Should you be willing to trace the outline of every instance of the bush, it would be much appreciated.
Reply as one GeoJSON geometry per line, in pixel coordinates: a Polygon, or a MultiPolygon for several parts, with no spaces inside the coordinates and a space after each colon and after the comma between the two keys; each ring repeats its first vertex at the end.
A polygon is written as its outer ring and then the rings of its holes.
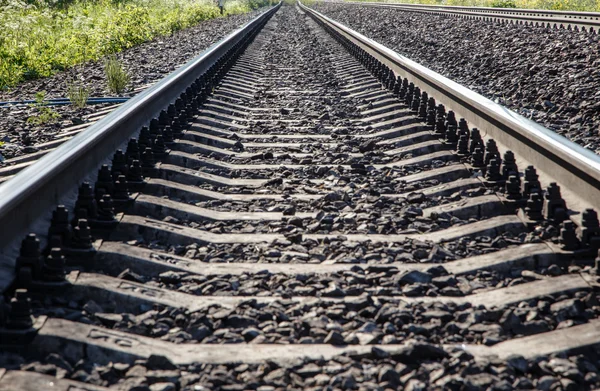
{"type": "MultiPolygon", "coordinates": [[[[56,72],[86,61],[98,60],[108,55],[134,46],[158,36],[167,35],[205,20],[221,16],[214,0],[99,0],[95,1],[73,0],[0,0],[0,89],[6,89],[25,80],[49,76],[56,72]]],[[[244,13],[258,7],[270,4],[273,0],[230,0],[225,3],[226,14],[244,13]]]]}
{"type": "Polygon", "coordinates": [[[491,7],[500,8],[516,8],[516,4],[514,0],[495,0],[491,3],[491,7]]]}

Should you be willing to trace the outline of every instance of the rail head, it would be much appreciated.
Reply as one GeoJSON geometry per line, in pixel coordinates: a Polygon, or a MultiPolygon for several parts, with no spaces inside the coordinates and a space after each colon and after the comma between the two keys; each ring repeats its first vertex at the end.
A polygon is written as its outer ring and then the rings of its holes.
{"type": "MultiPolygon", "coordinates": [[[[66,142],[0,186],[0,281],[7,281],[6,276],[12,274],[20,240],[30,231],[45,235],[53,208],[60,203],[70,204],[80,183],[96,173],[101,164],[107,162],[117,148],[122,146],[145,125],[169,105],[224,54],[275,12],[281,2],[259,15],[205,50],[197,56],[154,85],[129,100],[120,107],[72,139],[66,142]]],[[[0,292],[5,287],[0,286],[0,292]]]]}
{"type": "Polygon", "coordinates": [[[401,55],[363,35],[300,3],[301,8],[319,22],[327,26],[363,49],[393,70],[396,75],[407,78],[423,91],[428,92],[431,97],[468,121],[471,127],[476,127],[487,137],[494,138],[504,150],[510,150],[522,158],[520,168],[525,169],[524,163],[534,165],[546,183],[557,182],[561,187],[564,196],[569,198],[568,205],[578,212],[588,207],[599,210],[600,206],[600,156],[572,142],[552,131],[431,70],[401,55]]]}

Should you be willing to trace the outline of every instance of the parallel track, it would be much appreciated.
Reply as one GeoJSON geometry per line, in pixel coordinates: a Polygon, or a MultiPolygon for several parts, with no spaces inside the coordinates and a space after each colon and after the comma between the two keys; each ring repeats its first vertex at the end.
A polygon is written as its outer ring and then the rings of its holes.
{"type": "Polygon", "coordinates": [[[600,13],[592,12],[562,11],[527,9],[496,8],[480,7],[452,6],[395,3],[383,2],[363,2],[345,1],[339,3],[404,10],[412,12],[457,17],[468,19],[477,19],[507,23],[546,27],[551,28],[561,28],[588,31],[593,33],[597,33],[600,26],[600,13]]]}
{"type": "MultiPolygon", "coordinates": [[[[600,227],[592,208],[598,208],[599,157],[303,6],[271,10],[212,48],[172,76],[126,104],[0,186],[0,226],[13,228],[2,233],[5,292],[18,288],[0,330],[1,344],[23,356],[26,363],[0,374],[0,390],[39,390],[50,380],[60,389],[106,390],[153,384],[154,389],[251,389],[354,387],[441,387],[455,381],[445,377],[461,372],[465,384],[486,383],[468,368],[476,361],[486,374],[490,365],[509,365],[501,380],[520,385],[541,381],[532,364],[557,353],[571,358],[562,367],[595,360],[575,353],[591,351],[600,343],[598,284],[594,264],[599,245],[600,227]],[[18,371],[23,368],[39,372],[36,359],[59,367],[72,381],[18,371]],[[341,373],[343,365],[355,365],[357,373],[341,373]],[[29,295],[32,299],[33,321],[29,317],[29,295]],[[38,232],[23,239],[22,230],[38,232]]],[[[599,384],[583,376],[570,381],[581,390],[599,384]]]]}

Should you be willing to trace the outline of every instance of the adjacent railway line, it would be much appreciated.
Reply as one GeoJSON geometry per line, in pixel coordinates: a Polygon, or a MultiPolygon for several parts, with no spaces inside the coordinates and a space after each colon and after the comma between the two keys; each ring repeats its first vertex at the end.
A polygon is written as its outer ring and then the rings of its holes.
{"type": "Polygon", "coordinates": [[[541,26],[551,28],[563,28],[587,31],[597,33],[600,26],[600,13],[592,12],[562,11],[527,9],[479,7],[455,6],[430,5],[375,2],[350,2],[343,3],[402,10],[426,14],[430,14],[459,17],[467,19],[479,19],[490,21],[537,26],[541,26]]]}
{"type": "Polygon", "coordinates": [[[0,185],[1,289],[12,298],[1,310],[0,390],[38,390],[51,382],[55,389],[191,390],[362,389],[591,389],[600,385],[597,349],[600,341],[597,264],[600,232],[598,217],[600,157],[398,54],[303,5],[277,5],[243,27],[0,185]]]}

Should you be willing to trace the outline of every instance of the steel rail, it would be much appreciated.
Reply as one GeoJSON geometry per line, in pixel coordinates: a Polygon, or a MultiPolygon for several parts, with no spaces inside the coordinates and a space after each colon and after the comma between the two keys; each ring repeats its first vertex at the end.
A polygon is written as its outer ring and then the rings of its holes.
{"type": "Polygon", "coordinates": [[[600,19],[600,12],[570,11],[549,10],[537,9],[513,8],[484,7],[468,6],[443,5],[421,4],[382,2],[369,2],[347,1],[343,3],[368,4],[380,4],[409,7],[413,8],[432,9],[468,11],[472,11],[484,13],[501,14],[530,15],[571,18],[592,19],[600,19]]]}
{"type": "Polygon", "coordinates": [[[327,29],[361,48],[391,69],[396,75],[407,79],[447,108],[468,121],[471,127],[476,127],[485,135],[496,140],[504,151],[511,150],[522,160],[518,166],[524,168],[523,164],[534,165],[546,183],[553,181],[560,185],[564,196],[569,198],[567,207],[575,211],[581,211],[585,208],[591,207],[596,209],[600,208],[600,156],[593,153],[540,125],[429,69],[397,53],[314,10],[299,3],[301,8],[327,29]]]}
{"type": "Polygon", "coordinates": [[[559,28],[573,28],[596,32],[600,29],[600,13],[590,12],[578,12],[500,8],[476,7],[446,6],[432,5],[393,3],[347,1],[335,3],[345,4],[362,5],[373,7],[390,8],[414,12],[441,15],[453,15],[459,17],[470,19],[481,19],[489,21],[496,21],[559,28]]]}
{"type": "Polygon", "coordinates": [[[281,6],[280,2],[210,47],[156,84],[132,98],[110,114],[72,139],[66,142],[14,177],[0,186],[0,291],[4,290],[8,282],[12,280],[15,259],[18,255],[20,241],[28,232],[45,233],[49,225],[51,213],[55,206],[62,203],[68,206],[74,199],[78,185],[93,173],[112,156],[116,149],[123,145],[162,110],[175,101],[193,82],[213,65],[230,49],[261,25],[281,6]]]}

